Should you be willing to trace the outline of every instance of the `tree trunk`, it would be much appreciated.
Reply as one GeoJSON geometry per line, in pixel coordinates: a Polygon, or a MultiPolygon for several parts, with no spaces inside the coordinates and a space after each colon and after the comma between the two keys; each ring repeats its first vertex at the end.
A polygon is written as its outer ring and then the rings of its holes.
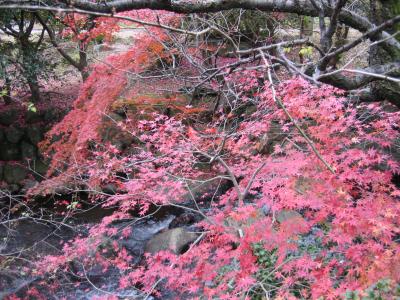
{"type": "MultiPolygon", "coordinates": [[[[395,16],[400,14],[400,1],[396,0],[371,0],[371,18],[374,23],[378,25],[395,16]]],[[[400,107],[400,84],[394,82],[384,81],[378,81],[371,84],[371,91],[375,101],[377,101],[385,99],[400,107]]],[[[396,53],[388,54],[380,44],[371,47],[369,58],[369,66],[379,65],[383,65],[390,62],[400,62],[400,50],[396,53]]],[[[389,33],[393,33],[400,30],[400,24],[396,24],[389,33]]],[[[399,35],[396,39],[400,40],[399,35]]]]}
{"type": "Polygon", "coordinates": [[[28,81],[28,85],[30,89],[31,94],[32,102],[36,103],[40,101],[41,96],[40,95],[40,90],[37,77],[37,74],[32,74],[34,75],[29,76],[28,81]]]}
{"type": "Polygon", "coordinates": [[[35,64],[37,64],[35,57],[35,51],[33,45],[28,41],[30,40],[22,39],[20,41],[20,45],[22,49],[22,61],[25,79],[26,79],[31,93],[31,97],[32,101],[36,103],[40,101],[41,96],[40,95],[40,90],[39,86],[37,70],[35,64]]]}
{"type": "Polygon", "coordinates": [[[83,81],[84,81],[88,78],[89,74],[88,70],[87,51],[87,46],[80,44],[79,47],[79,70],[81,74],[83,81]]]}

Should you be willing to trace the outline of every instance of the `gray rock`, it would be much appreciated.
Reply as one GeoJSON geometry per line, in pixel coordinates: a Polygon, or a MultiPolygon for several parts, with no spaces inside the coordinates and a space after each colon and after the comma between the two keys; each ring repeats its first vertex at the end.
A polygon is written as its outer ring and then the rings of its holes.
{"type": "Polygon", "coordinates": [[[44,135],[44,131],[42,127],[38,126],[31,126],[27,128],[27,135],[30,141],[33,145],[36,145],[43,139],[44,135]]]}
{"type": "Polygon", "coordinates": [[[0,146],[0,160],[8,161],[15,160],[20,160],[21,158],[21,153],[19,148],[17,144],[5,143],[1,143],[0,146]]]}
{"type": "Polygon", "coordinates": [[[118,189],[117,185],[112,183],[108,183],[110,184],[106,184],[102,189],[103,192],[111,195],[115,195],[118,189]]]}
{"type": "Polygon", "coordinates": [[[36,147],[31,144],[24,141],[21,144],[21,150],[22,158],[25,159],[34,159],[37,155],[36,147]]]}
{"type": "Polygon", "coordinates": [[[39,183],[35,180],[31,180],[29,179],[25,181],[24,184],[24,188],[28,189],[33,187],[37,185],[39,183]]]}
{"type": "Polygon", "coordinates": [[[18,114],[18,111],[14,109],[8,109],[10,110],[5,110],[0,112],[0,124],[8,126],[15,122],[18,114]]]}
{"type": "Polygon", "coordinates": [[[270,205],[264,204],[261,208],[262,213],[266,216],[271,212],[271,208],[270,205]]]}
{"type": "Polygon", "coordinates": [[[23,191],[25,192],[34,187],[38,184],[38,181],[34,180],[33,180],[28,179],[23,182],[22,192],[23,191]]]}
{"type": "Polygon", "coordinates": [[[198,238],[198,233],[190,232],[182,228],[175,228],[173,229],[167,230],[156,235],[148,241],[145,247],[145,252],[153,254],[163,250],[168,250],[176,254],[180,254],[187,246],[198,238]]]}
{"type": "Polygon", "coordinates": [[[6,164],[4,168],[4,178],[7,183],[12,184],[16,184],[21,182],[27,175],[27,169],[24,167],[19,165],[13,164],[6,164]]]}
{"type": "Polygon", "coordinates": [[[284,210],[277,212],[275,217],[278,222],[281,223],[290,220],[304,220],[304,219],[301,214],[293,210],[284,210]]]}
{"type": "Polygon", "coordinates": [[[23,130],[20,129],[13,126],[9,126],[5,131],[5,134],[8,141],[12,143],[18,143],[22,138],[24,134],[23,130]]]}

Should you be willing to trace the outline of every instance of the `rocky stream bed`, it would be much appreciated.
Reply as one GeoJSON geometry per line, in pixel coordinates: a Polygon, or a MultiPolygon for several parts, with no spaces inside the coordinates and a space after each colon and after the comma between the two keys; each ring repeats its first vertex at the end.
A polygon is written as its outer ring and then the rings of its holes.
{"type": "MultiPolygon", "coordinates": [[[[84,235],[106,215],[111,212],[100,208],[95,208],[68,220],[62,220],[65,225],[61,225],[56,220],[49,222],[27,218],[21,218],[10,226],[3,224],[0,228],[0,255],[5,259],[0,270],[0,299],[6,299],[13,294],[22,296],[28,288],[36,287],[48,299],[94,299],[101,296],[115,295],[124,299],[142,298],[153,299],[153,297],[140,295],[134,287],[123,290],[119,289],[119,272],[115,267],[104,272],[101,266],[92,266],[90,270],[85,270],[86,280],[81,280],[72,274],[66,273],[63,279],[63,286],[57,292],[44,291],[39,282],[46,278],[32,275],[29,271],[35,267],[35,262],[47,255],[59,254],[63,243],[80,234],[84,235]]],[[[180,209],[164,207],[145,219],[136,218],[121,221],[113,225],[118,228],[131,227],[131,232],[129,236],[122,239],[117,235],[112,238],[122,245],[133,258],[132,263],[139,264],[143,257],[144,252],[154,253],[163,250],[169,250],[178,254],[186,250],[188,245],[198,237],[192,224],[199,219],[197,217],[180,209]]],[[[169,291],[162,295],[162,299],[173,299],[173,292],[169,291]]]]}

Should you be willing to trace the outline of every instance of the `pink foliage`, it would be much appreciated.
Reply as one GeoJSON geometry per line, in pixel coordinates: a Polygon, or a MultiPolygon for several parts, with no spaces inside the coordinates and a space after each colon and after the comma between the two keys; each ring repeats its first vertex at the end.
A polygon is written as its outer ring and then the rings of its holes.
{"type": "Polygon", "coordinates": [[[142,41],[126,54],[109,57],[106,64],[96,66],[84,85],[72,111],[49,135],[64,133],[58,142],[46,145],[49,152],[53,151],[53,168],[59,167],[59,162],[76,163],[81,167],[71,172],[91,169],[89,176],[104,183],[112,181],[118,184],[122,192],[106,198],[104,206],[118,206],[118,211],[114,215],[104,218],[101,224],[92,228],[88,238],[78,237],[65,247],[63,256],[49,257],[41,264],[46,272],[66,266],[69,261],[76,259],[87,265],[100,264],[105,270],[112,266],[119,268],[121,275],[119,284],[121,289],[134,285],[140,286],[146,292],[157,293],[157,284],[161,279],[167,288],[196,297],[201,294],[208,298],[241,299],[260,284],[257,275],[261,268],[253,245],[261,244],[267,252],[276,254],[272,276],[277,285],[275,294],[285,299],[293,299],[295,289],[310,298],[327,297],[331,299],[342,296],[348,290],[361,290],[385,277],[399,282],[400,245],[393,238],[399,234],[400,211],[399,190],[391,181],[392,175],[400,172],[400,165],[390,157],[388,137],[399,137],[400,113],[389,113],[377,105],[361,105],[357,107],[348,102],[341,91],[328,86],[315,87],[301,78],[295,78],[277,85],[277,93],[291,115],[310,137],[319,153],[336,172],[331,173],[318,158],[280,107],[275,103],[268,83],[260,85],[262,74],[253,72],[239,75],[229,75],[225,81],[235,83],[247,93],[240,101],[246,102],[251,97],[258,110],[240,123],[235,131],[224,130],[226,123],[236,117],[230,113],[218,112],[213,121],[199,129],[182,120],[157,113],[142,119],[121,121],[120,127],[138,139],[130,153],[123,154],[111,146],[89,151],[88,143],[99,140],[98,131],[102,117],[112,102],[117,99],[127,81],[121,69],[137,73],[149,66],[152,56],[150,49],[158,49],[152,37],[143,37],[142,41]],[[222,177],[239,182],[202,213],[207,217],[197,226],[203,233],[200,241],[183,254],[177,255],[167,252],[146,255],[146,266],[136,266],[131,263],[132,256],[114,240],[112,247],[116,254],[113,258],[98,250],[105,237],[117,235],[116,229],[110,225],[112,221],[128,216],[130,211],[138,209],[144,216],[152,205],[182,204],[188,198],[188,183],[199,178],[211,179],[222,177]],[[262,140],[270,133],[273,123],[281,127],[283,137],[268,156],[260,151],[262,140]],[[298,211],[302,217],[277,222],[274,217],[282,211],[298,211]],[[200,156],[211,164],[209,171],[195,168],[200,156]],[[310,251],[302,244],[309,237],[316,250],[310,251]],[[129,175],[129,179],[123,180],[116,175],[121,171],[129,175]],[[264,207],[271,209],[269,214],[261,214],[264,207]],[[247,197],[239,201],[241,192],[247,197]],[[299,287],[299,282],[305,282],[304,287],[299,287]],[[255,89],[259,90],[254,94],[248,95],[255,89]]]}
{"type": "MultiPolygon", "coordinates": [[[[200,225],[205,233],[202,241],[181,256],[163,252],[147,257],[147,267],[131,268],[129,256],[122,249],[114,261],[123,274],[120,284],[122,288],[140,282],[145,290],[151,290],[159,278],[165,278],[168,288],[195,294],[200,292],[207,296],[234,299],[257,283],[255,275],[259,268],[252,246],[261,242],[268,251],[277,250],[276,278],[281,280],[278,294],[286,298],[299,280],[307,281],[310,286],[310,297],[315,298],[326,295],[339,296],[349,289],[361,289],[383,278],[400,279],[400,275],[395,266],[399,264],[399,246],[392,238],[399,233],[400,204],[393,195],[399,192],[391,182],[391,174],[399,171],[399,164],[391,160],[385,152],[387,145],[386,136],[399,135],[395,125],[399,118],[399,113],[386,113],[376,106],[362,107],[380,118],[366,122],[359,119],[357,110],[347,103],[339,91],[327,86],[317,88],[299,78],[282,83],[278,88],[279,95],[292,115],[308,131],[321,155],[337,170],[333,174],[317,159],[282,111],[274,104],[269,88],[265,87],[258,97],[258,111],[241,124],[240,130],[228,137],[223,159],[239,180],[239,187],[243,192],[260,164],[265,164],[252,183],[249,193],[252,197],[242,203],[238,202],[235,188],[225,194],[200,225]],[[259,139],[269,131],[271,121],[277,121],[290,133],[271,156],[254,154],[259,139]],[[298,240],[313,228],[328,223],[328,230],[318,232],[325,249],[311,255],[299,249],[298,240]],[[266,205],[275,213],[285,209],[301,211],[305,218],[294,223],[289,220],[278,225],[271,216],[259,217],[259,210],[266,205]],[[303,178],[307,183],[300,192],[297,187],[303,178]],[[299,254],[289,259],[291,253],[299,254]]],[[[162,205],[178,202],[186,192],[184,182],[206,174],[193,168],[196,152],[212,153],[224,133],[220,132],[210,135],[196,131],[177,120],[154,114],[154,119],[140,121],[135,133],[144,145],[135,154],[110,162],[108,172],[123,165],[134,165],[134,177],[122,184],[126,193],[110,197],[106,205],[118,205],[122,213],[139,206],[144,214],[151,203],[162,205]]],[[[65,248],[66,258],[70,255],[81,257],[94,246],[85,239],[78,239],[65,248]]],[[[94,237],[112,233],[106,220],[90,234],[92,244],[94,237]]],[[[226,170],[219,163],[212,163],[213,174],[224,174],[226,170]]],[[[77,140],[79,146],[89,139],[84,136],[77,140]]],[[[212,128],[220,128],[220,121],[216,121],[212,128]]],[[[62,264],[63,258],[58,257],[57,261],[62,264]]],[[[95,258],[101,261],[101,256],[95,258]]]]}

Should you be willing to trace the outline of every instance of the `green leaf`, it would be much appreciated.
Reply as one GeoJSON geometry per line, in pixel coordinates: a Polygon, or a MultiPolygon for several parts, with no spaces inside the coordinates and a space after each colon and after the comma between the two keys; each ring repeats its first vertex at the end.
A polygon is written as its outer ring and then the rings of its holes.
{"type": "Polygon", "coordinates": [[[77,207],[78,203],[79,202],[74,201],[76,202],[73,202],[67,206],[67,209],[75,209],[77,207]]]}
{"type": "Polygon", "coordinates": [[[37,108],[35,107],[34,103],[30,102],[28,104],[28,111],[30,111],[34,113],[38,112],[37,111],[37,108]]]}
{"type": "Polygon", "coordinates": [[[284,47],[283,49],[284,53],[290,53],[292,49],[289,47],[284,47]]]}
{"type": "Polygon", "coordinates": [[[313,51],[313,47],[309,46],[310,47],[305,47],[301,48],[301,51],[300,49],[299,54],[305,57],[310,57],[312,55],[313,51]]]}

